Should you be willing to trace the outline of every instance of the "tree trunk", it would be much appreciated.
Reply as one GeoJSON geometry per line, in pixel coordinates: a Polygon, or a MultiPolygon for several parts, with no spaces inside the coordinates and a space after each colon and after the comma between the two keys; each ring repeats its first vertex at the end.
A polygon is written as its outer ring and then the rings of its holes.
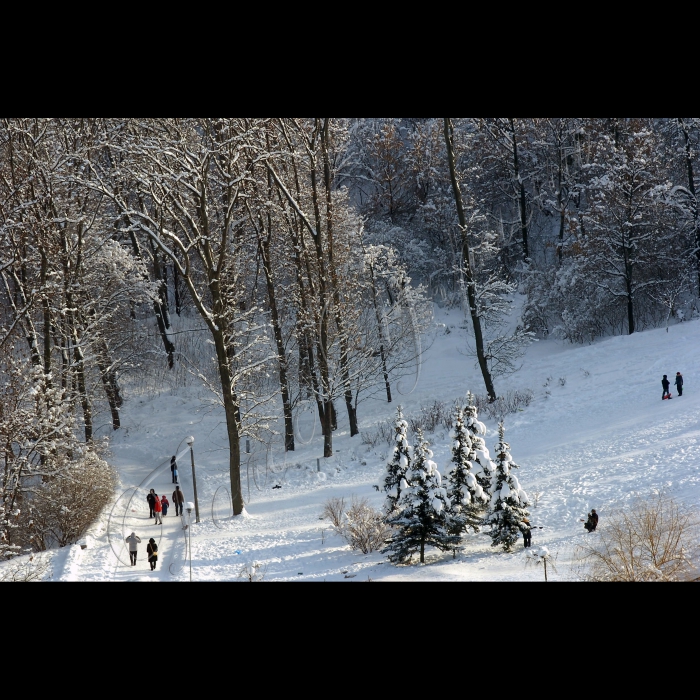
{"type": "Polygon", "coordinates": [[[684,138],[686,166],[688,179],[688,188],[691,194],[691,212],[693,220],[693,226],[695,247],[696,267],[698,278],[698,293],[700,296],[700,226],[698,206],[695,184],[694,183],[694,171],[690,138],[686,125],[682,118],[678,118],[677,120],[682,131],[684,138]]]}
{"type": "Polygon", "coordinates": [[[270,252],[270,239],[271,235],[270,222],[268,222],[268,234],[267,239],[260,238],[259,247],[265,275],[272,323],[278,359],[278,365],[280,389],[282,398],[285,427],[285,451],[295,451],[294,430],[287,367],[287,363],[282,332],[279,321],[279,316],[271,267],[270,252]]]}
{"type": "Polygon", "coordinates": [[[530,256],[529,250],[526,201],[526,195],[523,181],[520,176],[519,167],[519,160],[516,136],[515,123],[513,118],[509,118],[512,139],[513,153],[513,164],[515,181],[518,183],[519,193],[519,208],[524,259],[526,263],[530,256]]]}
{"type": "Polygon", "coordinates": [[[467,225],[460,188],[457,180],[451,119],[444,117],[444,136],[446,144],[451,179],[462,237],[462,255],[465,274],[467,281],[467,291],[469,308],[474,331],[477,356],[489,399],[492,403],[496,398],[496,394],[485,356],[482,331],[476,301],[475,285],[469,257],[469,247],[467,233],[467,225]]]}

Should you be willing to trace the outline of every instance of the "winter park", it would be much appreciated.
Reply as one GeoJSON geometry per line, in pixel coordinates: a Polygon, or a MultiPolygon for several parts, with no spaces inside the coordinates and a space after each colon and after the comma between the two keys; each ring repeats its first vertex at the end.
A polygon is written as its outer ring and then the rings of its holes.
{"type": "Polygon", "coordinates": [[[697,198],[700,118],[3,118],[0,122],[0,582],[569,582],[700,581],[700,393],[700,224],[697,198]]]}

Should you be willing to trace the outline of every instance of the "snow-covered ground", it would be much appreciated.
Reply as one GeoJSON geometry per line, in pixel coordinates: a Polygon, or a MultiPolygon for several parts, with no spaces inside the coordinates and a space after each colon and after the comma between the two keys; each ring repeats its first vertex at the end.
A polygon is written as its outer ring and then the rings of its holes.
{"type": "MultiPolygon", "coordinates": [[[[296,451],[285,456],[279,443],[268,448],[256,447],[244,462],[243,481],[246,514],[228,518],[228,458],[222,414],[201,402],[205,390],[191,387],[149,398],[130,394],[122,410],[122,429],[112,438],[111,461],[119,472],[123,493],[92,528],[84,543],[52,552],[47,580],[76,581],[236,581],[256,561],[266,581],[469,580],[500,581],[543,580],[542,569],[527,566],[521,539],[511,555],[492,548],[488,534],[467,535],[459,556],[429,550],[425,565],[392,566],[381,553],[355,554],[321,517],[325,501],[331,497],[364,498],[379,508],[384,496],[373,488],[381,482],[389,448],[385,442],[369,448],[360,437],[349,438],[342,402],[338,403],[340,426],[334,437],[334,457],[316,463],[322,452],[322,438],[310,412],[301,415],[296,451]],[[193,435],[200,519],[185,531],[172,505],[162,528],[149,521],[145,497],[150,487],[169,496],[173,490],[169,465],[171,455],[178,454],[182,488],[188,500],[193,500],[190,452],[184,438],[193,435]],[[123,540],[133,529],[142,539],[137,566],[131,568],[123,540]],[[150,536],[158,540],[161,555],[155,572],[150,572],[144,549],[150,536]],[[191,566],[186,554],[186,533],[191,532],[191,566]]],[[[505,418],[506,435],[521,483],[537,506],[530,508],[534,545],[545,545],[557,559],[557,570],[549,580],[575,579],[580,575],[572,564],[576,546],[588,537],[580,521],[592,507],[597,509],[602,523],[611,511],[660,487],[690,505],[700,501],[700,393],[695,391],[700,372],[700,320],[606,340],[587,346],[574,346],[549,339],[532,344],[518,373],[495,382],[499,395],[510,389],[531,389],[535,398],[527,408],[505,418]],[[661,376],[666,373],[672,381],[679,370],[685,378],[684,396],[661,402],[661,376]]],[[[409,415],[435,399],[451,403],[471,391],[483,395],[483,383],[472,359],[465,355],[466,338],[462,313],[435,308],[435,340],[425,352],[418,380],[404,379],[392,405],[375,398],[359,405],[360,428],[367,432],[379,421],[394,418],[399,403],[409,415]]],[[[449,460],[449,438],[442,428],[427,435],[441,471],[449,460]]],[[[497,440],[497,425],[482,414],[478,417],[487,425],[486,445],[492,452],[497,440]]]]}

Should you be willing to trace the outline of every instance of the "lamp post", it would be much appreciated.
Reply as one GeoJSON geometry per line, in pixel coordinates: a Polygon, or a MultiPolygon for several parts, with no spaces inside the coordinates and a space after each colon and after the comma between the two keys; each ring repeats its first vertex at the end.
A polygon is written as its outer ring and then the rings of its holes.
{"type": "Polygon", "coordinates": [[[191,516],[192,510],[195,505],[191,502],[186,502],[186,508],[188,512],[189,524],[188,530],[189,532],[188,536],[189,550],[190,572],[190,582],[192,582],[192,563],[191,540],[191,532],[192,534],[191,525],[191,516]]]}
{"type": "Polygon", "coordinates": [[[195,440],[194,436],[189,436],[186,441],[190,448],[192,471],[193,484],[194,500],[194,505],[196,517],[196,523],[200,522],[198,503],[197,490],[194,458],[193,451],[193,444],[195,440]]]}

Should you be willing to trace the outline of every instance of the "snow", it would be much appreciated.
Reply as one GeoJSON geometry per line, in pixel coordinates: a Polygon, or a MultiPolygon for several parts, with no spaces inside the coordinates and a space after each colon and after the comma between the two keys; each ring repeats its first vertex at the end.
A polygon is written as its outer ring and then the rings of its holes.
{"type": "MultiPolygon", "coordinates": [[[[193,581],[243,581],[244,568],[258,564],[256,576],[266,581],[467,580],[502,581],[542,581],[542,570],[525,566],[520,539],[511,555],[491,547],[488,531],[467,535],[455,559],[450,552],[426,551],[426,566],[393,566],[382,553],[356,554],[321,516],[328,498],[364,498],[379,510],[387,494],[377,490],[395,442],[368,446],[358,436],[350,438],[342,401],[338,406],[339,429],[333,435],[334,456],[321,460],[321,472],[316,471],[316,459],[323,454],[323,439],[318,430],[306,446],[298,439],[296,453],[284,453],[279,439],[269,447],[255,443],[251,454],[242,455],[242,483],[246,514],[231,519],[226,434],[222,416],[206,402],[206,390],[191,384],[150,396],[126,385],[121,430],[112,436],[110,461],[120,473],[121,488],[112,505],[84,536],[85,550],[79,544],[50,552],[52,563],[47,581],[186,581],[190,576],[188,548],[191,544],[193,581]],[[177,454],[181,486],[187,500],[193,499],[191,463],[185,437],[195,435],[194,454],[200,516],[176,517],[173,502],[161,528],[148,519],[147,489],[171,495],[170,456],[177,454]],[[131,567],[123,539],[133,530],[142,538],[136,567],[131,567]],[[158,542],[160,554],[156,571],[150,572],[144,548],[151,536],[158,542]]],[[[579,520],[596,507],[603,528],[608,515],[656,489],[664,489],[686,505],[700,502],[700,392],[694,392],[695,377],[700,377],[700,321],[691,321],[578,346],[547,339],[530,346],[521,370],[507,378],[494,378],[497,392],[531,389],[536,397],[526,409],[505,416],[506,439],[518,465],[518,495],[523,504],[532,493],[538,505],[530,505],[531,521],[544,529],[533,529],[533,549],[557,557],[557,572],[548,572],[550,581],[577,578],[574,551],[588,536],[579,520]],[[661,402],[661,375],[679,372],[685,377],[684,396],[661,402]]],[[[451,333],[436,329],[435,343],[427,344],[415,389],[401,385],[392,404],[376,399],[359,404],[360,430],[369,430],[380,421],[396,421],[396,406],[402,404],[405,415],[417,414],[420,406],[435,399],[464,401],[467,390],[485,395],[481,376],[465,353],[466,339],[461,312],[435,308],[435,320],[451,333]]],[[[438,464],[448,464],[454,435],[440,427],[425,436],[438,464]]],[[[498,423],[479,413],[484,429],[484,458],[495,451],[498,423]]],[[[310,411],[299,416],[301,436],[311,435],[315,415],[310,411]]],[[[409,429],[409,447],[416,438],[409,429]]]]}

